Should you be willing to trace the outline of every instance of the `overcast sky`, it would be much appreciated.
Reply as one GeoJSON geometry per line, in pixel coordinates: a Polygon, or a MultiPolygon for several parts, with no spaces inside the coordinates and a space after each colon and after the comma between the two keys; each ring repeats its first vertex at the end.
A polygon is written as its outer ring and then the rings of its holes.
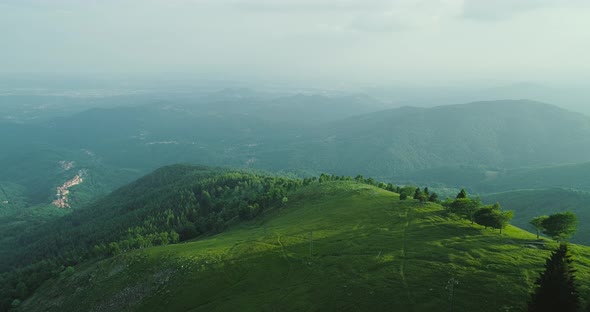
{"type": "Polygon", "coordinates": [[[262,77],[279,80],[380,84],[398,82],[422,83],[452,81],[533,81],[578,82],[590,79],[590,6],[587,0],[342,0],[0,0],[0,73],[42,72],[78,73],[115,72],[145,73],[172,72],[224,75],[235,78],[262,77]]]}

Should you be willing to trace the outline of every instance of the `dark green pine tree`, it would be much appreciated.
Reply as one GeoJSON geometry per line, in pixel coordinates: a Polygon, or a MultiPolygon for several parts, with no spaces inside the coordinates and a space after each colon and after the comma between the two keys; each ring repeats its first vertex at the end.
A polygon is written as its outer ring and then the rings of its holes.
{"type": "Polygon", "coordinates": [[[438,202],[438,194],[434,192],[433,192],[428,199],[429,202],[436,202],[434,203],[438,202]]]}
{"type": "Polygon", "coordinates": [[[416,199],[420,199],[423,195],[423,194],[420,188],[416,188],[414,195],[414,197],[412,198],[416,199]]]}
{"type": "Polygon", "coordinates": [[[461,189],[461,191],[457,194],[456,199],[462,199],[467,198],[467,191],[466,193],[465,189],[461,189]]]}
{"type": "Polygon", "coordinates": [[[568,248],[567,244],[561,244],[558,249],[551,254],[550,258],[546,260],[545,271],[539,277],[537,281],[537,288],[530,301],[528,307],[528,312],[552,312],[556,311],[565,312],[574,312],[578,310],[579,306],[579,295],[576,289],[574,281],[574,275],[575,271],[572,265],[573,260],[568,252],[568,248]]]}

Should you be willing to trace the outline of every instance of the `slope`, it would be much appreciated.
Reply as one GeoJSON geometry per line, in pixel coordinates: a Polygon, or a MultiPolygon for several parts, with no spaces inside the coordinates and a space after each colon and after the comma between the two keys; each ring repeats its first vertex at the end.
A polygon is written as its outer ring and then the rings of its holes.
{"type": "Polygon", "coordinates": [[[301,183],[301,181],[267,175],[261,175],[243,171],[234,171],[226,169],[183,165],[175,165],[161,168],[108,195],[65,216],[29,229],[24,233],[12,234],[12,240],[0,241],[0,246],[7,252],[0,260],[0,272],[11,266],[30,264],[51,257],[62,257],[71,253],[81,256],[97,244],[121,241],[130,236],[143,236],[156,233],[175,231],[180,234],[182,239],[192,238],[200,234],[219,231],[239,215],[239,211],[254,203],[258,203],[258,211],[281,200],[283,193],[301,183]]]}
{"type": "MultiPolygon", "coordinates": [[[[0,157],[0,175],[3,181],[9,181],[25,187],[32,204],[51,202],[56,185],[65,178],[58,175],[58,161],[74,161],[95,176],[96,186],[109,191],[120,185],[113,178],[99,176],[107,170],[127,181],[162,166],[175,163],[197,163],[212,166],[246,167],[276,171],[297,170],[317,174],[321,172],[350,175],[362,174],[387,181],[440,183],[456,187],[481,185],[487,191],[503,191],[495,186],[518,188],[532,188],[527,184],[534,181],[526,174],[521,180],[518,168],[590,161],[590,118],[546,104],[528,101],[495,101],[425,108],[407,107],[371,113],[379,106],[369,98],[308,96],[276,97],[222,93],[205,97],[178,96],[150,102],[140,97],[128,105],[141,103],[146,105],[94,109],[33,124],[0,123],[0,129],[14,135],[0,137],[0,143],[5,151],[0,157]],[[490,179],[488,174],[497,175],[497,179],[490,179]]],[[[572,187],[560,178],[551,187],[572,187]]],[[[87,199],[95,199],[95,194],[84,192],[87,199]]],[[[549,173],[544,181],[557,174],[556,169],[549,173]]]]}
{"type": "MultiPolygon", "coordinates": [[[[421,178],[412,172],[422,169],[452,167],[459,165],[497,169],[519,168],[537,165],[558,164],[588,161],[590,152],[590,117],[546,104],[523,100],[517,101],[507,100],[423,108],[404,107],[355,117],[325,125],[299,142],[294,142],[291,150],[305,152],[296,152],[290,155],[291,167],[303,167],[305,162],[323,170],[345,174],[355,174],[360,170],[363,174],[383,179],[421,178]]],[[[431,179],[427,182],[438,182],[431,179]]]]}
{"type": "Polygon", "coordinates": [[[504,209],[513,210],[515,213],[513,224],[523,228],[533,228],[529,225],[529,221],[536,216],[553,214],[559,212],[570,211],[576,214],[578,217],[580,225],[577,232],[571,241],[586,245],[590,245],[590,228],[584,226],[590,222],[590,193],[587,192],[569,189],[556,188],[554,189],[519,190],[490,194],[482,195],[481,198],[484,203],[491,204],[496,202],[500,202],[504,209]]]}
{"type": "MultiPolygon", "coordinates": [[[[521,310],[549,251],[542,245],[535,244],[535,235],[510,226],[503,235],[445,215],[442,207],[436,204],[421,204],[412,200],[400,201],[398,195],[370,186],[349,182],[331,182],[302,188],[289,195],[289,204],[280,210],[274,210],[258,221],[239,225],[224,233],[180,244],[137,250],[99,261],[83,264],[44,285],[17,310],[24,311],[297,311],[305,310],[324,311],[429,311],[446,309],[450,303],[448,284],[456,280],[453,301],[457,311],[476,311],[521,310]]],[[[576,265],[583,295],[588,295],[588,279],[590,275],[590,248],[575,246],[576,265]]]]}

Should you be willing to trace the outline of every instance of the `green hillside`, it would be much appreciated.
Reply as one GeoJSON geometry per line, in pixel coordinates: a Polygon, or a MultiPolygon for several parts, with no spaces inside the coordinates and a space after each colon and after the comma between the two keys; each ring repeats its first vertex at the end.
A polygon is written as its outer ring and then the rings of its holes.
{"type": "MultiPolygon", "coordinates": [[[[378,188],[353,182],[329,182],[300,188],[289,194],[288,205],[270,211],[253,221],[238,224],[223,233],[179,244],[135,250],[99,261],[88,262],[63,272],[60,277],[46,283],[19,307],[20,311],[297,311],[305,310],[322,311],[434,311],[448,309],[450,302],[447,286],[452,279],[458,281],[453,298],[456,311],[519,311],[523,309],[534,281],[542,269],[553,243],[536,244],[535,235],[510,226],[501,234],[446,215],[442,207],[436,204],[422,204],[412,200],[400,201],[398,195],[378,188]]],[[[573,246],[580,289],[584,299],[589,294],[590,262],[590,247],[573,246]]]]}
{"type": "MultiPolygon", "coordinates": [[[[375,112],[381,106],[369,98],[357,96],[337,97],[299,95],[287,97],[237,93],[230,91],[205,96],[177,96],[149,101],[142,97],[129,101],[127,105],[114,107],[101,102],[100,107],[61,117],[43,118],[34,123],[0,122],[0,130],[13,135],[0,137],[3,152],[0,156],[0,176],[2,181],[9,181],[24,186],[29,201],[34,204],[47,203],[54,192],[54,186],[63,179],[57,163],[61,161],[74,161],[95,176],[96,186],[108,191],[162,166],[177,163],[188,163],[279,171],[285,170],[315,174],[322,172],[353,176],[361,174],[386,181],[460,187],[468,186],[483,192],[494,192],[535,187],[588,187],[584,175],[578,174],[573,182],[564,171],[576,173],[578,168],[545,166],[590,162],[590,117],[529,100],[482,102],[426,108],[406,107],[375,112]],[[101,172],[113,172],[111,176],[101,177],[101,172]],[[542,172],[532,171],[531,167],[543,168],[542,172]]],[[[84,191],[83,198],[94,199],[96,194],[84,191]]],[[[117,104],[126,103],[123,99],[113,99],[117,104]]]]}
{"type": "Polygon", "coordinates": [[[590,245],[590,227],[584,226],[590,222],[590,192],[567,189],[555,188],[557,189],[520,190],[491,194],[480,196],[483,202],[489,204],[500,202],[505,209],[516,211],[512,223],[519,227],[533,230],[528,221],[537,216],[553,214],[559,212],[569,211],[574,213],[578,216],[580,224],[577,232],[571,241],[586,245],[590,245]]]}
{"type": "MultiPolygon", "coordinates": [[[[202,234],[220,232],[243,215],[242,210],[246,211],[245,220],[280,202],[286,192],[302,184],[303,180],[298,180],[226,169],[180,165],[175,165],[162,168],[90,204],[76,210],[70,211],[64,216],[39,224],[38,218],[31,218],[37,222],[19,230],[13,226],[0,226],[0,233],[4,234],[0,244],[0,272],[10,267],[27,265],[49,258],[56,258],[63,262],[77,263],[80,257],[85,257],[95,245],[126,241],[127,246],[122,249],[130,248],[128,238],[144,247],[146,236],[174,231],[184,240],[202,234]],[[135,238],[141,237],[141,245],[135,238]]],[[[12,222],[18,221],[21,226],[29,225],[23,220],[11,218],[12,222]]]]}

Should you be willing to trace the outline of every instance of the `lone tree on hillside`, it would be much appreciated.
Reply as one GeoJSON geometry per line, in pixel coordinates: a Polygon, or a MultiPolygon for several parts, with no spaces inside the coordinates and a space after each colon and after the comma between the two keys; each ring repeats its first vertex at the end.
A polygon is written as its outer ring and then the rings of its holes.
{"type": "Polygon", "coordinates": [[[569,253],[567,244],[561,244],[558,249],[551,254],[550,258],[546,260],[545,271],[541,273],[535,284],[538,285],[529,302],[528,307],[528,312],[552,312],[556,311],[565,312],[574,312],[578,310],[580,304],[579,297],[574,281],[574,275],[575,271],[572,265],[573,261],[569,253]]]}
{"type": "Polygon", "coordinates": [[[514,216],[514,212],[512,211],[500,211],[496,216],[495,220],[495,224],[492,226],[496,229],[500,229],[500,234],[502,234],[502,230],[508,225],[513,218],[514,216]]]}
{"type": "Polygon", "coordinates": [[[463,199],[467,198],[467,191],[466,193],[465,189],[461,189],[461,191],[457,194],[456,199],[463,199]]]}
{"type": "Polygon", "coordinates": [[[543,231],[543,227],[542,224],[544,220],[548,218],[548,216],[544,215],[543,216],[539,216],[532,219],[529,223],[531,225],[535,228],[537,237],[538,240],[539,238],[539,233],[543,231]]]}
{"type": "Polygon", "coordinates": [[[403,192],[400,194],[400,200],[406,200],[408,197],[407,193],[403,192]]]}
{"type": "Polygon", "coordinates": [[[502,230],[509,224],[513,217],[513,211],[502,211],[500,204],[497,203],[491,206],[487,206],[477,209],[473,216],[473,220],[477,223],[485,227],[485,228],[490,227],[500,230],[500,234],[502,234],[502,230]]]}
{"type": "Polygon", "coordinates": [[[543,233],[551,237],[557,241],[564,240],[571,238],[577,229],[578,220],[576,215],[570,212],[565,212],[561,213],[558,213],[551,215],[543,220],[542,219],[541,225],[543,229],[543,233]]]}

